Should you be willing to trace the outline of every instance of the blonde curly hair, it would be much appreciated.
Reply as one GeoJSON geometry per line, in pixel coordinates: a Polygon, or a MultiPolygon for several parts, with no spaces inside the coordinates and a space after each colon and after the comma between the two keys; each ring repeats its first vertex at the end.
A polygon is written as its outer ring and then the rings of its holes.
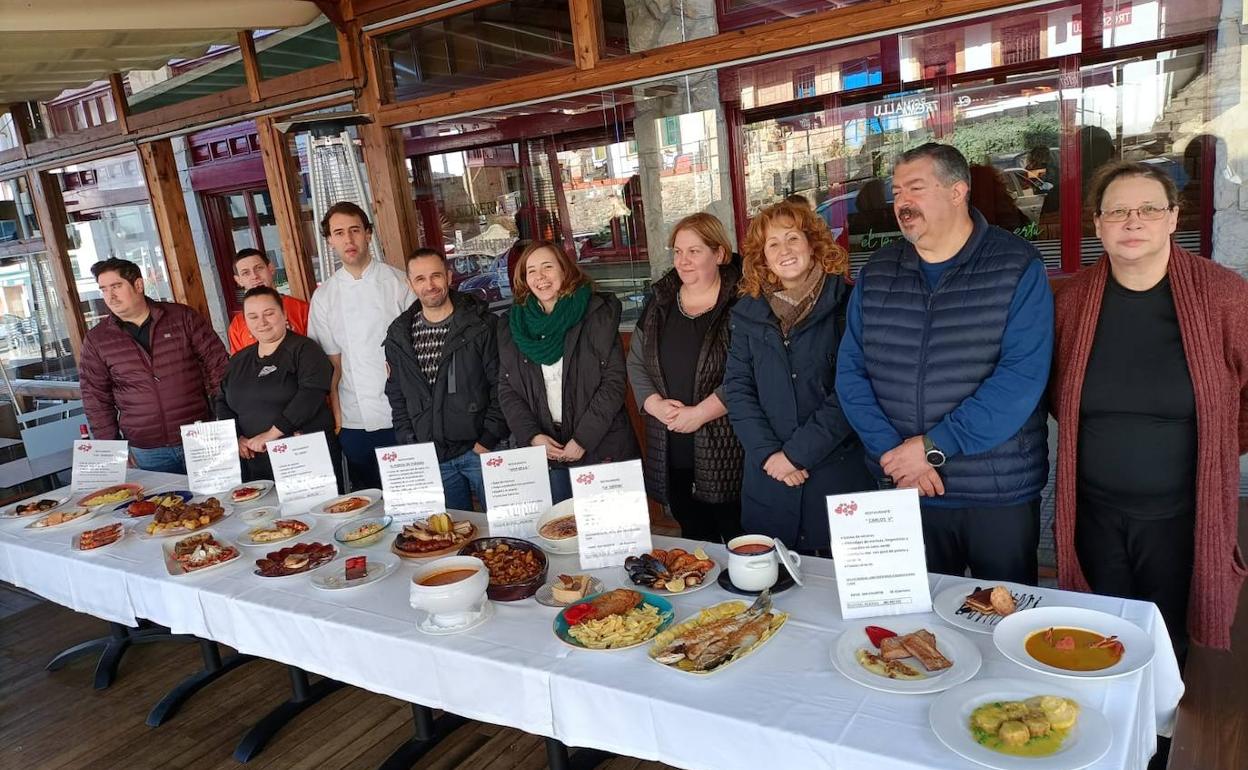
{"type": "Polygon", "coordinates": [[[847,276],[849,271],[848,253],[835,242],[825,222],[808,206],[802,206],[785,200],[763,209],[750,222],[743,245],[743,276],[740,283],[740,293],[744,296],[759,297],[766,291],[775,291],[782,288],[780,281],[767,265],[764,249],[767,230],[774,223],[793,226],[802,231],[811,247],[813,261],[821,266],[825,273],[847,276]]]}

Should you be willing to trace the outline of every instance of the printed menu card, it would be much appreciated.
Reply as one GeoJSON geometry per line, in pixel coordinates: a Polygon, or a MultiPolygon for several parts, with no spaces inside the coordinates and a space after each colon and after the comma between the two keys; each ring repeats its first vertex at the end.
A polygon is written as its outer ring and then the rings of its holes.
{"type": "Polygon", "coordinates": [[[553,506],[545,447],[526,447],[517,449],[481,454],[480,459],[490,535],[526,538],[536,535],[536,521],[553,506]]]}
{"type": "Polygon", "coordinates": [[[229,420],[202,422],[180,426],[188,480],[188,489],[196,494],[211,495],[231,489],[241,483],[241,467],[235,421],[229,420]]]}
{"type": "Polygon", "coordinates": [[[930,612],[931,603],[918,494],[916,489],[896,489],[829,496],[827,501],[832,550],[842,614],[844,619],[930,612]]]}
{"type": "Polygon", "coordinates": [[[268,453],[281,506],[295,512],[306,511],[315,503],[334,497],[338,491],[336,478],[323,431],[287,437],[267,442],[266,447],[268,453]]]}
{"type": "Polygon", "coordinates": [[[75,440],[73,446],[73,455],[71,471],[71,487],[75,490],[89,490],[124,483],[129,459],[128,440],[75,440]]]}
{"type": "Polygon", "coordinates": [[[641,460],[570,468],[580,555],[580,567],[587,570],[622,565],[627,557],[649,551],[652,545],[641,460]]]}
{"type": "Polygon", "coordinates": [[[393,517],[396,523],[409,523],[446,510],[441,474],[435,448],[432,443],[376,448],[376,453],[383,486],[385,512],[393,517]]]}

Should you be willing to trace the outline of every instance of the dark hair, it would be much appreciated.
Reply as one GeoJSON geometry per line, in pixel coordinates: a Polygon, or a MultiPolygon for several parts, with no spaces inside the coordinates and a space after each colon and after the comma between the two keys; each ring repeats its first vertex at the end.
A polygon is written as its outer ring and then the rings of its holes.
{"type": "Polygon", "coordinates": [[[358,219],[366,230],[371,232],[373,227],[365,211],[358,205],[349,201],[341,201],[331,205],[322,218],[320,224],[320,232],[323,238],[328,238],[330,234],[329,220],[335,215],[339,214],[352,216],[358,219]]]}
{"type": "Polygon", "coordinates": [[[1157,182],[1163,187],[1169,206],[1173,208],[1179,206],[1179,192],[1173,179],[1162,168],[1144,162],[1118,161],[1105,164],[1098,169],[1090,182],[1087,205],[1092,214],[1097,215],[1101,213],[1100,207],[1107,189],[1116,180],[1127,177],[1143,177],[1157,182]]]}
{"type": "Polygon", "coordinates": [[[950,186],[959,181],[971,186],[971,178],[969,164],[961,152],[951,145],[934,142],[927,142],[901,154],[894,164],[894,169],[899,165],[916,161],[925,158],[931,159],[935,165],[936,175],[943,184],[950,186]]]}
{"type": "Polygon", "coordinates": [[[265,253],[255,248],[248,247],[240,250],[232,257],[232,267],[237,274],[237,264],[244,259],[252,257],[259,257],[267,265],[272,264],[265,253]]]}
{"type": "Polygon", "coordinates": [[[558,298],[569,296],[583,285],[592,285],[592,281],[561,247],[550,241],[538,240],[530,243],[522,252],[513,270],[512,287],[514,302],[518,304],[524,303],[531,293],[524,275],[529,257],[534,253],[542,249],[550,249],[556,256],[556,260],[563,274],[563,281],[558,298]]]}
{"type": "Polygon", "coordinates": [[[435,257],[441,260],[445,263],[445,258],[442,253],[432,248],[427,247],[423,247],[415,250],[406,257],[405,262],[405,269],[414,260],[427,257],[435,257]]]}
{"type": "Polygon", "coordinates": [[[784,201],[788,203],[803,206],[810,207],[810,201],[803,195],[794,193],[789,195],[784,198],[784,201]]]}
{"type": "Polygon", "coordinates": [[[142,277],[139,267],[133,261],[113,257],[94,263],[90,269],[93,276],[98,280],[101,274],[107,272],[117,272],[122,279],[133,285],[142,277]]]}
{"type": "Polygon", "coordinates": [[[243,295],[242,302],[245,306],[245,301],[251,298],[264,296],[271,298],[284,313],[285,311],[282,295],[276,289],[263,285],[252,288],[243,295]]]}

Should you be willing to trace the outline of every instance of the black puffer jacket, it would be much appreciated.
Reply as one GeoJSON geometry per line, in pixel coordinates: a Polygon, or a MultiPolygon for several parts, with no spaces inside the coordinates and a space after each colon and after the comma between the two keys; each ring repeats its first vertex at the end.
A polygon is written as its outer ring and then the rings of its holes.
{"type": "Polygon", "coordinates": [[[573,465],[585,465],[639,458],[639,447],[625,408],[627,376],[618,328],[621,315],[621,302],[613,295],[595,292],[590,298],[584,318],[565,334],[563,359],[562,423],[557,430],[549,410],[541,366],[523,355],[513,340],[507,317],[500,321],[498,331],[500,361],[499,374],[499,399],[509,427],[520,446],[529,446],[534,436],[545,434],[564,444],[573,439],[585,450],[584,457],[573,465]]]}
{"type": "Polygon", "coordinates": [[[411,333],[413,319],[420,308],[419,300],[390,324],[383,346],[390,371],[385,390],[392,408],[394,427],[398,441],[404,444],[433,442],[440,462],[459,457],[479,443],[491,450],[506,435],[507,429],[498,398],[498,350],[496,334],[497,320],[477,298],[452,291],[449,296],[455,307],[445,341],[437,376],[431,388],[417,359],[411,333]]]}

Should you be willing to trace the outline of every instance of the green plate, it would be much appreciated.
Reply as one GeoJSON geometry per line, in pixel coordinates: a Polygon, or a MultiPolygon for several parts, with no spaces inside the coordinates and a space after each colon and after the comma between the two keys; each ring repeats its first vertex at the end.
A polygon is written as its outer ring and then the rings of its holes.
{"type": "Polygon", "coordinates": [[[561,611],[556,617],[553,624],[554,633],[561,641],[575,648],[598,651],[614,651],[633,648],[647,643],[656,635],[672,624],[674,617],[673,608],[670,602],[666,599],[656,595],[644,592],[640,592],[643,598],[641,604],[648,604],[657,608],[663,619],[659,626],[651,636],[632,644],[625,646],[599,649],[586,647],[571,636],[565,614],[571,608],[586,603],[608,591],[589,596],[569,606],[561,611]]]}

